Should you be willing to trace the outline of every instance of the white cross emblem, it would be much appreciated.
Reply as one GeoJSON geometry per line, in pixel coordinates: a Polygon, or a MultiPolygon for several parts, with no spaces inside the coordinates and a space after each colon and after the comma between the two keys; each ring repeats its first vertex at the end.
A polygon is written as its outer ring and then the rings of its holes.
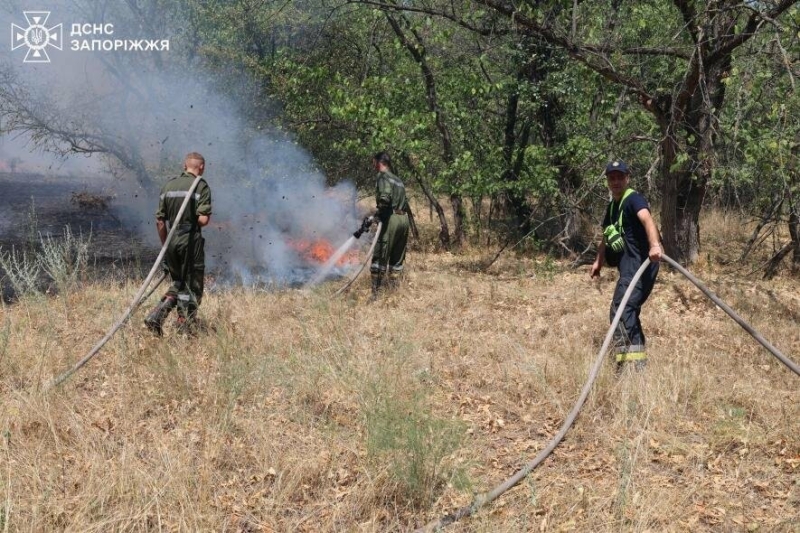
{"type": "Polygon", "coordinates": [[[50,59],[45,48],[51,46],[58,50],[62,50],[63,36],[62,23],[47,29],[46,24],[50,11],[25,11],[24,15],[28,24],[28,28],[23,28],[15,24],[11,25],[11,34],[12,51],[24,46],[28,46],[28,51],[24,59],[24,63],[49,63],[50,59]]]}

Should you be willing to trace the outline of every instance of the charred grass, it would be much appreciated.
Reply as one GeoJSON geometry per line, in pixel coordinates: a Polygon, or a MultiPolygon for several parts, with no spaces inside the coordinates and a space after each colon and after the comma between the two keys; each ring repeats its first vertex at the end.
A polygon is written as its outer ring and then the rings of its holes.
{"type": "MultiPolygon", "coordinates": [[[[96,358],[61,387],[44,394],[44,384],[79,359],[105,333],[137,289],[137,282],[83,284],[54,296],[30,296],[2,309],[0,328],[0,531],[405,531],[470,502],[474,493],[490,490],[531,459],[555,433],[576,398],[606,331],[615,275],[607,269],[599,283],[590,282],[585,268],[571,271],[566,263],[505,253],[484,273],[464,266],[481,260],[486,252],[437,253],[413,250],[402,288],[374,303],[367,302],[368,280],[363,278],[344,298],[332,298],[334,283],[310,293],[294,290],[259,293],[236,291],[209,294],[200,311],[209,328],[194,339],[183,337],[169,325],[164,339],[153,338],[141,327],[142,310],[96,358]]],[[[665,268],[643,314],[651,358],[647,371],[617,376],[606,366],[573,431],[541,468],[476,516],[450,527],[452,531],[800,531],[800,382],[685,281],[665,268]]],[[[729,272],[708,257],[693,271],[795,362],[800,356],[798,281],[786,273],[768,283],[729,272]]],[[[725,242],[743,242],[747,235],[721,223],[725,242]]]]}

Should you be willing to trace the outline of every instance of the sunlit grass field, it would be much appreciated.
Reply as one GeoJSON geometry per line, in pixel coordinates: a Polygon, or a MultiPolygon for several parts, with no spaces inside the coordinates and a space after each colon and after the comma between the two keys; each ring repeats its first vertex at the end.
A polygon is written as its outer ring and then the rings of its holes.
{"type": "MultiPolygon", "coordinates": [[[[367,274],[344,297],[332,297],[342,279],[311,290],[209,292],[200,310],[208,330],[191,339],[176,332],[170,316],[163,339],[152,337],[142,326],[143,308],[91,362],[60,387],[46,392],[47,382],[79,360],[120,316],[142,280],[74,283],[56,294],[31,294],[1,309],[0,327],[0,532],[82,531],[337,531],[408,531],[472,501],[474,495],[492,489],[536,455],[556,432],[577,396],[608,327],[608,307],[617,274],[606,268],[600,282],[590,282],[587,267],[509,250],[486,272],[477,268],[494,250],[438,253],[414,243],[408,257],[408,271],[399,289],[370,304],[367,274]]],[[[446,530],[457,532],[580,531],[800,531],[800,381],[678,274],[664,268],[642,315],[651,361],[645,372],[615,375],[609,361],[573,430],[545,464],[497,501],[446,530]]],[[[798,280],[787,272],[768,282],[732,264],[749,232],[740,222],[714,213],[705,219],[703,256],[693,272],[790,358],[800,361],[798,280]]]]}

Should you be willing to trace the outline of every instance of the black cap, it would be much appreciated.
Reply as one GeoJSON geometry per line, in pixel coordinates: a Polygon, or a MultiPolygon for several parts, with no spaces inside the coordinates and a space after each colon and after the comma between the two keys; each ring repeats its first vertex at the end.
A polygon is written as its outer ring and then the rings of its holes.
{"type": "Polygon", "coordinates": [[[624,161],[620,160],[614,160],[607,165],[605,171],[606,175],[612,172],[617,171],[621,172],[625,174],[629,174],[630,172],[628,165],[624,161]]]}

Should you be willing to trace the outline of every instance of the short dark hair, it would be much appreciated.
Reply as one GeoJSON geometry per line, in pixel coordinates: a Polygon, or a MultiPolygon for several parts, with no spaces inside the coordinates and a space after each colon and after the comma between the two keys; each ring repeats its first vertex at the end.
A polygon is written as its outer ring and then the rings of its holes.
{"type": "Polygon", "coordinates": [[[373,160],[379,163],[385,164],[387,167],[391,167],[391,159],[387,151],[382,151],[377,153],[373,156],[373,160]]]}

